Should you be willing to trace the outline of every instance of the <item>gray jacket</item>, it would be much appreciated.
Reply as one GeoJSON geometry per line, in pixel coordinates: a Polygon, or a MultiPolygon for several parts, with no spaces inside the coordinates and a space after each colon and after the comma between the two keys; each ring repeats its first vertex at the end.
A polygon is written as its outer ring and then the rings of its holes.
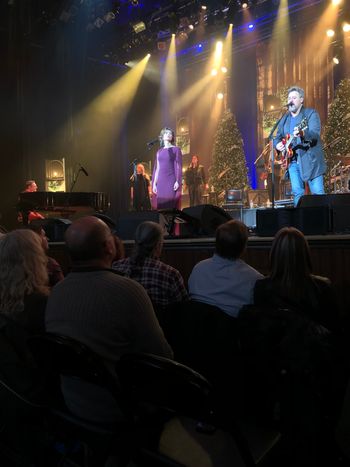
{"type": "MultiPolygon", "coordinates": [[[[326,169],[326,164],[320,136],[321,128],[320,118],[315,109],[301,107],[301,116],[307,120],[307,126],[298,142],[296,152],[298,165],[299,163],[301,177],[303,181],[311,180],[325,173],[326,169]]],[[[278,126],[277,134],[274,140],[274,146],[284,138],[290,131],[290,113],[283,118],[278,126]]]]}

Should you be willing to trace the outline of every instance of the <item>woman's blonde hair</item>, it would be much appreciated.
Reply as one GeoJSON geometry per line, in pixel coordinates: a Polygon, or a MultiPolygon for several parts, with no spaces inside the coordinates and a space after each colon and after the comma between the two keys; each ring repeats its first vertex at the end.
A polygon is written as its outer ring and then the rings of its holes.
{"type": "Polygon", "coordinates": [[[38,235],[32,231],[28,230],[14,230],[1,237],[0,242],[0,311],[22,311],[24,308],[24,297],[35,292],[48,295],[49,291],[48,283],[47,258],[38,235]]]}

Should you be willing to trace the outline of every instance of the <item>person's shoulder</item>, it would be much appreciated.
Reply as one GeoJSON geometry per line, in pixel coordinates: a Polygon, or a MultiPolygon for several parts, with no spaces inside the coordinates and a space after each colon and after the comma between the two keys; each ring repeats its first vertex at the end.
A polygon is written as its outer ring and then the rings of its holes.
{"type": "Polygon", "coordinates": [[[261,273],[251,266],[244,261],[245,260],[240,259],[239,262],[240,265],[242,269],[248,272],[254,276],[259,278],[264,279],[264,277],[261,273]]]}

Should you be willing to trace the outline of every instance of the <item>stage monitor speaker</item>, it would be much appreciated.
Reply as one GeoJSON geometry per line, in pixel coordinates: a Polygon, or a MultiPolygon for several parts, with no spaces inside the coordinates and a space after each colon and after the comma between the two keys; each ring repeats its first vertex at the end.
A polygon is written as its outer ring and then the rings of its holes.
{"type": "Polygon", "coordinates": [[[116,232],[119,237],[124,240],[133,240],[134,238],[135,231],[138,225],[146,221],[151,221],[160,224],[164,231],[164,235],[168,234],[167,233],[167,225],[166,218],[161,214],[157,211],[144,211],[140,212],[128,212],[123,214],[118,218],[117,223],[116,232]]]}
{"type": "Polygon", "coordinates": [[[334,206],[332,210],[333,232],[336,233],[350,233],[350,206],[348,205],[341,205],[337,206],[334,206]]]}
{"type": "Polygon", "coordinates": [[[350,206],[350,193],[339,193],[335,194],[310,195],[305,195],[301,197],[298,203],[298,207],[304,207],[327,206],[331,207],[338,206],[350,206]]]}
{"type": "Polygon", "coordinates": [[[49,218],[47,219],[38,219],[31,221],[31,224],[36,225],[40,225],[44,229],[47,236],[50,242],[65,242],[64,236],[67,229],[71,224],[71,222],[69,219],[59,218],[49,218]]]}
{"type": "Polygon", "coordinates": [[[314,206],[316,207],[296,208],[258,209],[256,215],[257,224],[256,233],[260,236],[274,236],[282,227],[294,227],[300,230],[306,235],[323,235],[329,233],[330,229],[330,216],[328,206],[314,206]]]}
{"type": "Polygon", "coordinates": [[[214,235],[216,230],[218,226],[232,219],[230,215],[223,209],[217,206],[209,204],[204,204],[183,209],[183,213],[199,221],[197,235],[214,235]]]}
{"type": "Polygon", "coordinates": [[[274,236],[279,229],[292,225],[292,208],[279,208],[277,209],[257,209],[256,214],[256,234],[259,236],[274,236]]]}

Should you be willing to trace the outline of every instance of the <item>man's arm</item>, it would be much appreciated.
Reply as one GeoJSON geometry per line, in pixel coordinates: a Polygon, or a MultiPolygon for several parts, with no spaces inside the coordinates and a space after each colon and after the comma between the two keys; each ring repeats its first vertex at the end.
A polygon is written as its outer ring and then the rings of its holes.
{"type": "Polygon", "coordinates": [[[321,124],[319,115],[314,109],[311,114],[308,117],[308,122],[307,127],[303,132],[302,140],[307,143],[309,143],[313,146],[315,146],[320,138],[321,130],[321,124]]]}

